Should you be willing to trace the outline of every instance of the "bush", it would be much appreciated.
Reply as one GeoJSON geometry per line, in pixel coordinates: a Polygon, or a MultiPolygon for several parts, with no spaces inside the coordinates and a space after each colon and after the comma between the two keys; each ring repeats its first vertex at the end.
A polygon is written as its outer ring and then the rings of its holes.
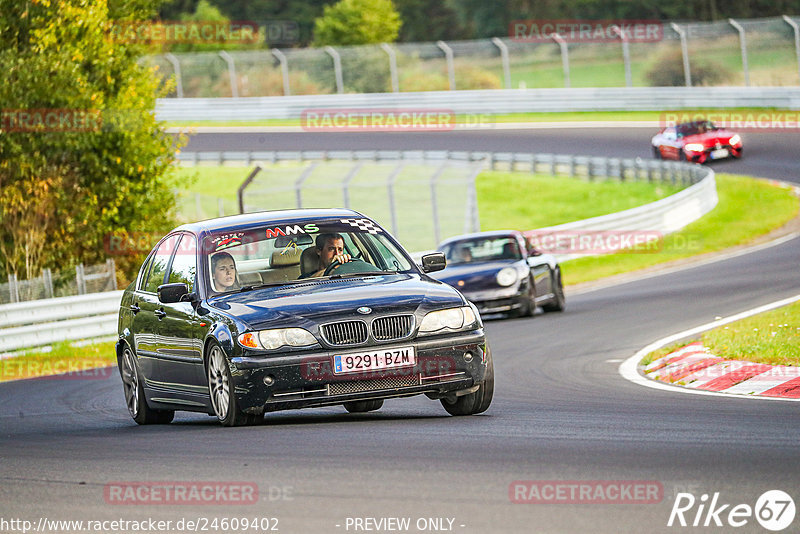
{"type": "MultiPolygon", "coordinates": [[[[658,87],[663,86],[685,86],[685,78],[682,53],[680,49],[672,49],[661,54],[646,74],[650,86],[658,87]]],[[[690,69],[693,86],[709,85],[715,85],[729,78],[731,74],[729,70],[719,63],[690,57],[690,69]]]]}

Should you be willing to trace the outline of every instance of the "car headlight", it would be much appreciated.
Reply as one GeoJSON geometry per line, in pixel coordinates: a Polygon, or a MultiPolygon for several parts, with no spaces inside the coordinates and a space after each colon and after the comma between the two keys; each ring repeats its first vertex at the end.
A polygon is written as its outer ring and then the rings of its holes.
{"type": "Polygon", "coordinates": [[[689,143],[685,145],[685,149],[689,151],[696,152],[703,152],[705,149],[704,145],[700,143],[689,143]]]}
{"type": "Polygon", "coordinates": [[[286,328],[282,329],[274,329],[251,332],[244,333],[238,336],[238,343],[244,347],[259,349],[273,350],[284,346],[301,347],[315,344],[317,342],[313,335],[305,329],[299,328],[286,328]]]}
{"type": "Polygon", "coordinates": [[[478,319],[472,307],[468,306],[435,311],[427,313],[420,324],[419,331],[419,335],[427,335],[449,331],[456,331],[473,327],[478,324],[478,319]]]}
{"type": "Polygon", "coordinates": [[[734,135],[729,138],[729,144],[733,146],[738,144],[741,143],[741,137],[737,134],[734,135]]]}
{"type": "Polygon", "coordinates": [[[509,267],[505,267],[498,272],[496,276],[496,280],[499,285],[505,287],[510,286],[517,282],[518,276],[516,269],[509,267]]]}

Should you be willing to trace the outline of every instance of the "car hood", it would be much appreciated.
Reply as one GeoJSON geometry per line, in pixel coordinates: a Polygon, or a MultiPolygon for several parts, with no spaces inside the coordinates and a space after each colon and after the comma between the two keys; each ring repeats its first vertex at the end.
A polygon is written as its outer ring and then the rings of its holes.
{"type": "Polygon", "coordinates": [[[372,316],[403,313],[417,313],[421,315],[432,309],[460,306],[464,303],[462,296],[452,288],[435,280],[413,274],[394,274],[373,276],[310,280],[306,283],[271,287],[217,297],[209,301],[209,305],[243,321],[255,329],[294,326],[312,327],[312,325],[350,318],[365,317],[355,311],[361,307],[370,307],[372,316]]]}
{"type": "Polygon", "coordinates": [[[496,281],[496,274],[502,269],[506,267],[513,266],[522,260],[496,260],[498,261],[459,264],[448,266],[443,270],[431,275],[441,281],[465,291],[473,291],[491,289],[496,289],[500,287],[496,281]],[[462,286],[457,285],[459,281],[465,282],[462,286]]]}
{"type": "Polygon", "coordinates": [[[704,133],[705,134],[697,134],[684,137],[683,140],[685,144],[692,143],[701,143],[705,146],[714,146],[717,142],[724,143],[728,143],[729,140],[735,133],[725,130],[718,130],[704,133]]]}

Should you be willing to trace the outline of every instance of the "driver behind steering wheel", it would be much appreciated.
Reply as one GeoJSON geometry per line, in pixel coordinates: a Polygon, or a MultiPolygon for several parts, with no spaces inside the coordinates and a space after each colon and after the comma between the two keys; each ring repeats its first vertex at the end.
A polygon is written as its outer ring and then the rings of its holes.
{"type": "Polygon", "coordinates": [[[308,276],[311,277],[319,277],[323,276],[327,268],[334,262],[341,264],[351,261],[351,255],[344,253],[344,240],[340,233],[325,233],[317,236],[315,244],[316,252],[319,258],[319,269],[308,276]]]}

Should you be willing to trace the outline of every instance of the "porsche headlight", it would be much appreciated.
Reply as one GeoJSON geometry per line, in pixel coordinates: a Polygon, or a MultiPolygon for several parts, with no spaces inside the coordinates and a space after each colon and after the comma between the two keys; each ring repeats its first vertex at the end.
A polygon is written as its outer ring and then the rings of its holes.
{"type": "Polygon", "coordinates": [[[685,149],[688,151],[697,152],[703,152],[705,148],[703,144],[699,143],[689,143],[685,145],[685,149]]]}
{"type": "Polygon", "coordinates": [[[729,143],[731,146],[736,145],[741,143],[741,137],[737,134],[735,134],[729,139],[729,143]]]}
{"type": "Polygon", "coordinates": [[[464,329],[472,328],[478,324],[478,320],[471,306],[465,306],[464,307],[454,308],[429,312],[425,316],[422,321],[419,328],[419,335],[427,335],[449,331],[456,331],[464,329]]]}
{"type": "Polygon", "coordinates": [[[272,350],[285,346],[300,347],[312,345],[317,342],[313,335],[305,329],[299,328],[286,328],[282,329],[274,329],[243,333],[238,338],[238,343],[244,347],[250,348],[272,350]]]}
{"type": "Polygon", "coordinates": [[[505,267],[498,272],[496,276],[496,280],[499,285],[505,287],[510,286],[517,282],[518,276],[516,269],[512,267],[505,267]]]}

